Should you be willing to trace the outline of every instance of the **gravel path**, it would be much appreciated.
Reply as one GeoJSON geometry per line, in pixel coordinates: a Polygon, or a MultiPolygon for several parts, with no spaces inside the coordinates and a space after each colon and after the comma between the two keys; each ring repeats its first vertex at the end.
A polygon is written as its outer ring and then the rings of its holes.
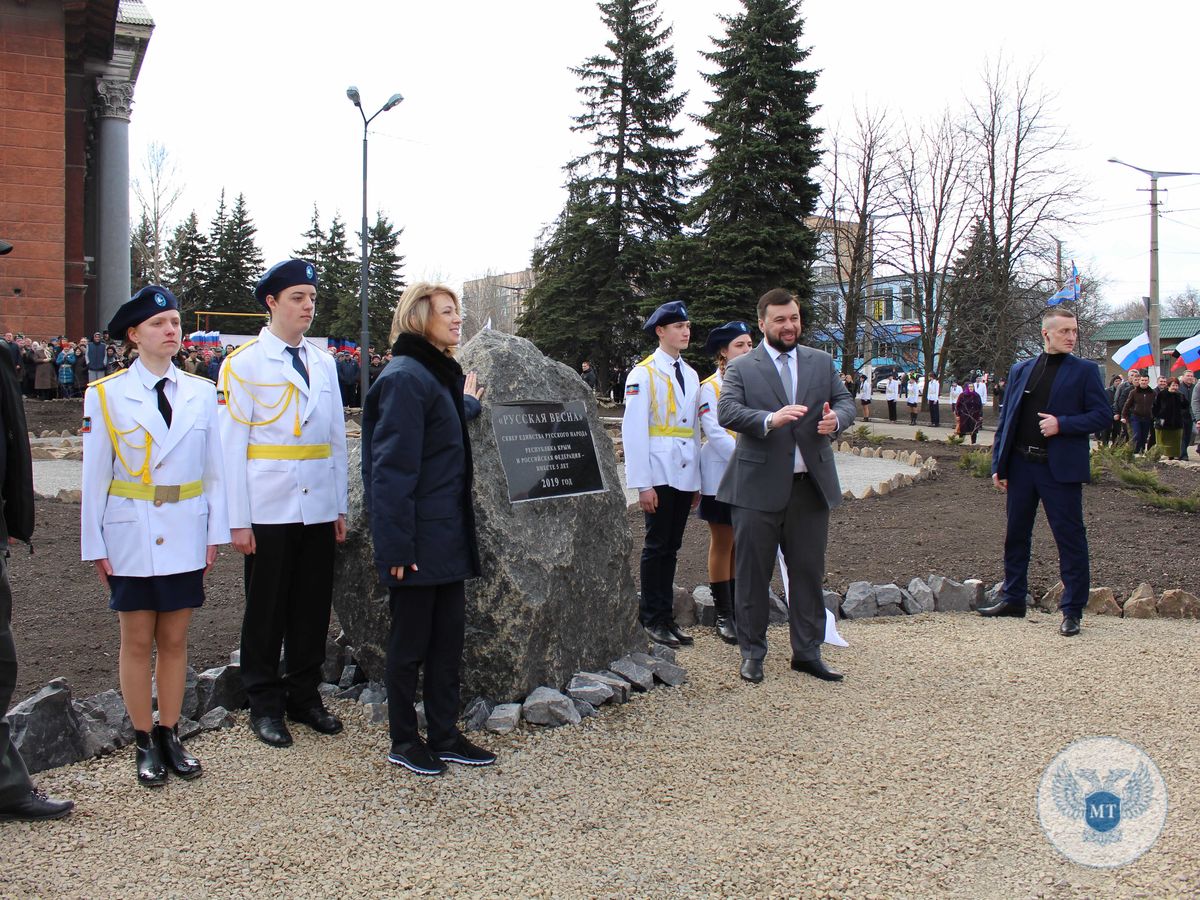
{"type": "Polygon", "coordinates": [[[766,683],[756,688],[736,680],[736,652],[704,634],[682,657],[692,680],[680,689],[661,689],[575,727],[488,737],[501,762],[489,771],[456,769],[439,780],[421,780],[386,765],[386,729],[367,726],[350,703],[338,708],[349,720],[346,734],[325,740],[300,727],[292,750],[274,751],[254,741],[244,726],[196,738],[190,745],[208,767],[204,779],[150,794],[132,781],[132,751],[43,775],[40,784],[80,803],[75,816],[61,823],[0,825],[0,896],[177,897],[468,895],[539,897],[803,896],[970,897],[1172,896],[1194,892],[1200,881],[1200,756],[1194,715],[1200,703],[1199,622],[1085,620],[1085,636],[1068,642],[1056,635],[1056,616],[994,622],[967,615],[940,615],[843,623],[851,648],[826,654],[848,681],[832,686],[789,672],[785,630],[772,628],[766,683]],[[1040,831],[1034,801],[1042,769],[1075,738],[1100,734],[1121,736],[1144,747],[1158,763],[1170,791],[1171,809],[1159,843],[1137,862],[1115,872],[1082,868],[1058,855],[1040,831]]]}

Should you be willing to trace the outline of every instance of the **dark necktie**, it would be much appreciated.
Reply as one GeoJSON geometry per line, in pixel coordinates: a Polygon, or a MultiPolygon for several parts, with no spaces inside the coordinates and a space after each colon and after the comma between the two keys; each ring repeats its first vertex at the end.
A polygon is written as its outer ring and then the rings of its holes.
{"type": "Polygon", "coordinates": [[[298,372],[306,385],[309,385],[309,378],[307,370],[303,361],[300,356],[300,348],[286,347],[287,352],[291,355],[293,368],[298,372]]]}
{"type": "Polygon", "coordinates": [[[165,389],[168,379],[164,377],[156,383],[155,388],[157,395],[157,402],[158,408],[168,428],[170,427],[172,420],[172,409],[165,393],[165,389]]]}
{"type": "Polygon", "coordinates": [[[682,373],[681,364],[677,359],[674,364],[675,375],[681,389],[681,393],[686,394],[686,389],[684,377],[682,373]]]}

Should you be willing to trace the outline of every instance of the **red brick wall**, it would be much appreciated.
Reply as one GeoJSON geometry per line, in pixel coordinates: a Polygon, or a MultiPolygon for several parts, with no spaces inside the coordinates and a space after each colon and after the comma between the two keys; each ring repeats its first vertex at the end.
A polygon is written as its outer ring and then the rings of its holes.
{"type": "Polygon", "coordinates": [[[0,0],[0,238],[15,245],[13,252],[0,258],[0,333],[17,330],[37,340],[61,334],[65,329],[66,227],[66,102],[63,3],[47,0],[18,3],[0,0]]]}

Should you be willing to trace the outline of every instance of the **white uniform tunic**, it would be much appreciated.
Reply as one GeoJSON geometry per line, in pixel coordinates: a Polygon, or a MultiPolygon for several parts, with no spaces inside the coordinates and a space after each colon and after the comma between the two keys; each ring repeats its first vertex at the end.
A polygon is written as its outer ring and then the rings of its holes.
{"type": "Polygon", "coordinates": [[[115,575],[135,577],[161,576],[195,571],[206,567],[206,546],[230,542],[224,472],[217,418],[216,390],[210,381],[169,366],[164,392],[173,410],[169,429],[158,407],[156,384],[159,380],[137,359],[130,368],[94,382],[86,391],[84,408],[81,533],[82,559],[88,561],[107,558],[115,575]],[[121,496],[111,490],[152,493],[158,486],[159,499],[121,496]],[[172,486],[183,488],[182,494],[196,493],[171,502],[172,486]]]}
{"type": "Polygon", "coordinates": [[[344,418],[334,359],[313,342],[301,341],[301,354],[309,375],[308,385],[295,368],[285,342],[264,327],[258,337],[231,352],[221,367],[218,383],[221,404],[219,418],[228,490],[230,528],[248,528],[253,524],[323,523],[333,521],[347,510],[347,462],[344,418]]]}
{"type": "Polygon", "coordinates": [[[921,386],[917,380],[914,379],[909,381],[907,388],[907,397],[906,401],[909,406],[919,406],[920,402],[921,386]]]}
{"type": "Polygon", "coordinates": [[[705,441],[700,450],[701,494],[715,497],[721,479],[736,446],[736,434],[720,426],[718,422],[718,407],[720,391],[723,384],[722,374],[718,371],[700,383],[700,390],[698,416],[705,441]]]}
{"type": "Polygon", "coordinates": [[[858,390],[858,398],[861,402],[870,403],[872,399],[873,389],[869,378],[862,380],[858,390]]]}
{"type": "Polygon", "coordinates": [[[674,360],[660,348],[631,371],[627,377],[622,435],[625,463],[626,486],[640,491],[659,485],[667,485],[681,491],[698,491],[702,485],[699,461],[700,431],[696,420],[699,403],[699,377],[685,361],[680,360],[686,390],[681,392],[675,375],[674,360]]]}
{"type": "Polygon", "coordinates": [[[988,401],[987,388],[986,382],[980,380],[975,382],[975,392],[980,396],[982,404],[986,406],[988,401]]]}
{"type": "Polygon", "coordinates": [[[899,380],[894,378],[889,378],[885,385],[885,400],[890,401],[897,401],[899,398],[899,380]]]}
{"type": "Polygon", "coordinates": [[[935,379],[930,379],[926,386],[926,395],[929,402],[938,402],[940,395],[940,383],[935,379]]]}
{"type": "Polygon", "coordinates": [[[951,387],[949,395],[949,403],[953,406],[963,391],[962,386],[956,384],[951,387]]]}

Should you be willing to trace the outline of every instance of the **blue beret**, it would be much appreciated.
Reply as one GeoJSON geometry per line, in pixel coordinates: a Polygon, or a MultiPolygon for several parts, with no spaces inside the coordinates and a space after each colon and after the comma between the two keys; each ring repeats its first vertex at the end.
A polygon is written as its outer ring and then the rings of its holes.
{"type": "Polygon", "coordinates": [[[315,289],[318,285],[316,268],[312,263],[301,259],[289,259],[273,265],[257,283],[255,290],[255,298],[264,308],[268,308],[266,301],[267,296],[278,296],[280,292],[290,287],[303,284],[312,285],[315,289]]]}
{"type": "Polygon", "coordinates": [[[670,301],[657,308],[647,319],[642,330],[649,335],[654,336],[656,327],[680,322],[689,321],[687,311],[682,301],[670,301]]]}
{"type": "Polygon", "coordinates": [[[179,310],[178,300],[168,288],[157,285],[148,285],[140,290],[127,302],[121,306],[110,321],[107,329],[111,335],[120,339],[124,339],[127,329],[136,326],[158,314],[168,310],[179,310]]]}
{"type": "Polygon", "coordinates": [[[751,333],[749,324],[742,321],[732,321],[711,330],[704,347],[704,352],[709,355],[715,355],[719,349],[726,346],[739,336],[751,333]]]}

